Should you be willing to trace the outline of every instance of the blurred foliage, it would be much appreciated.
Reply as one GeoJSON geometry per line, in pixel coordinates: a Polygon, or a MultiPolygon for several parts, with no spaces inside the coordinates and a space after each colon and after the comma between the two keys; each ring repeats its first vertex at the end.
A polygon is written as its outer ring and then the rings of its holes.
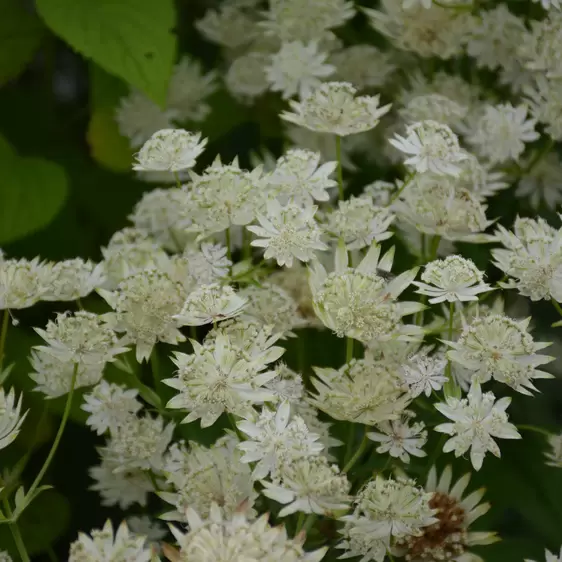
{"type": "MultiPolygon", "coordinates": [[[[133,151],[118,131],[113,116],[118,100],[134,86],[162,105],[172,67],[179,53],[190,52],[211,69],[217,62],[216,48],[203,42],[192,26],[211,3],[201,0],[119,0],[37,0],[0,0],[0,243],[7,255],[57,260],[77,256],[100,259],[100,251],[114,231],[125,226],[133,205],[150,186],[136,180],[130,172],[133,151]]],[[[487,457],[481,472],[474,475],[472,486],[485,485],[493,509],[478,522],[477,528],[498,530],[504,541],[481,550],[487,562],[510,562],[542,557],[543,548],[557,549],[562,541],[562,471],[543,465],[544,436],[525,432],[523,442],[501,442],[502,460],[487,457]]],[[[96,447],[103,442],[83,425],[85,418],[77,394],[66,435],[45,480],[55,488],[40,495],[21,521],[23,535],[35,560],[66,559],[69,544],[79,532],[102,526],[107,516],[119,521],[122,512],[101,507],[98,495],[89,490],[88,468],[97,462],[96,447]]],[[[210,138],[209,149],[199,165],[205,166],[218,152],[226,161],[239,154],[244,165],[250,153],[266,146],[278,154],[283,143],[278,118],[280,99],[266,96],[250,109],[239,106],[224,89],[209,98],[213,111],[199,129],[210,138]]],[[[29,485],[44,460],[61,414],[65,399],[44,401],[42,395],[26,392],[25,403],[32,410],[20,439],[0,454],[0,467],[11,466],[28,451],[33,452],[20,480],[29,485]]],[[[6,361],[16,363],[9,381],[19,389],[32,389],[26,356],[39,339],[31,328],[42,325],[62,308],[55,303],[43,303],[18,314],[19,326],[9,329],[6,361]]],[[[545,393],[531,399],[517,394],[509,411],[514,422],[555,429],[562,424],[562,380],[544,382],[545,393]]],[[[304,349],[297,349],[297,340],[289,340],[286,359],[290,366],[307,365],[338,366],[345,356],[344,343],[327,332],[307,331],[304,349]]],[[[517,213],[530,215],[508,191],[499,195],[491,204],[489,215],[509,225],[517,213]]],[[[547,303],[532,305],[539,339],[559,339],[548,327],[558,318],[547,303]]],[[[227,424],[223,423],[202,431],[197,423],[179,426],[178,433],[183,438],[210,444],[227,424]]],[[[381,177],[381,171],[357,161],[359,171],[351,184],[356,188],[381,177]]],[[[489,259],[488,248],[468,245],[462,252],[485,269],[489,259]]],[[[353,470],[366,475],[381,467],[381,460],[375,454],[353,470]]],[[[160,357],[161,379],[173,372],[166,347],[160,357]]],[[[359,25],[340,33],[343,40],[348,33],[356,42],[363,32],[370,42],[372,36],[359,25]]],[[[5,526],[0,526],[0,549],[14,550],[5,526]]],[[[412,260],[399,243],[396,264],[401,268],[412,260]]],[[[456,475],[472,470],[467,459],[454,461],[456,475]]],[[[107,379],[124,382],[124,372],[109,366],[107,379]]],[[[426,466],[420,460],[414,467],[424,479],[426,466]]],[[[430,456],[437,444],[436,435],[427,445],[430,456]]],[[[339,424],[334,425],[334,434],[346,441],[339,424]]],[[[439,458],[438,465],[454,460],[450,455],[439,458]]],[[[84,306],[90,309],[100,305],[87,299],[84,306]]],[[[140,380],[149,380],[143,366],[140,380]]],[[[499,272],[489,271],[492,280],[499,272]]],[[[190,350],[188,342],[179,349],[190,350]]]]}

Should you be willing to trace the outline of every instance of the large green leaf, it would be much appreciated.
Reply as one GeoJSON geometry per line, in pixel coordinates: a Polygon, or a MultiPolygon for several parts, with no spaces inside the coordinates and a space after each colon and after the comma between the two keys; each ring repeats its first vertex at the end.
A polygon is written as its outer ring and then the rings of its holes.
{"type": "Polygon", "coordinates": [[[9,242],[19,239],[48,225],[54,218],[60,210],[66,198],[67,192],[67,180],[63,168],[56,164],[47,160],[38,158],[23,158],[18,156],[4,139],[0,138],[0,167],[2,174],[0,181],[0,245],[9,242]]]}
{"type": "Polygon", "coordinates": [[[18,75],[30,61],[39,46],[44,34],[42,22],[32,12],[27,10],[21,0],[0,0],[0,57],[0,85],[18,75]]]}
{"type": "Polygon", "coordinates": [[[157,103],[164,104],[175,57],[176,41],[171,31],[175,23],[173,0],[77,0],[37,0],[37,9],[47,25],[58,35],[68,42],[74,49],[94,61],[109,73],[116,75],[143,91],[157,103]]]}

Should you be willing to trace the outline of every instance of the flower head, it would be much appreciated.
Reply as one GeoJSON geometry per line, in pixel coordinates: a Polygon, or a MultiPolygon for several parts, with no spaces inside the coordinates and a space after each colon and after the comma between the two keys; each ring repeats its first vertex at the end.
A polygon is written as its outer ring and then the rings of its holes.
{"type": "Polygon", "coordinates": [[[414,355],[402,366],[401,378],[407,386],[412,397],[416,397],[424,393],[428,398],[433,391],[439,391],[448,380],[444,374],[447,361],[442,355],[434,355],[430,356],[426,353],[421,352],[414,355]]]}
{"type": "Polygon", "coordinates": [[[102,264],[95,264],[90,261],[86,261],[80,258],[76,258],[55,263],[50,267],[48,289],[42,296],[42,300],[51,301],[70,301],[85,297],[95,289],[101,286],[105,280],[102,264]]]}
{"type": "Polygon", "coordinates": [[[562,433],[556,435],[552,435],[548,437],[548,442],[550,449],[549,451],[545,453],[547,460],[546,464],[553,467],[562,468],[562,433]]]}
{"type": "Polygon", "coordinates": [[[37,257],[31,261],[24,259],[4,259],[0,260],[0,310],[11,309],[18,309],[27,308],[32,306],[41,299],[44,294],[48,291],[48,286],[50,279],[50,268],[41,263],[37,257]]]}
{"type": "Polygon", "coordinates": [[[28,412],[21,415],[22,396],[17,400],[13,388],[8,393],[2,388],[0,388],[0,450],[11,444],[16,438],[20,430],[22,424],[28,412]]]}
{"type": "Polygon", "coordinates": [[[356,89],[350,84],[346,82],[329,82],[323,84],[313,91],[300,102],[290,101],[291,108],[294,112],[282,112],[281,117],[288,121],[317,132],[331,133],[342,136],[363,132],[373,128],[377,125],[381,117],[389,111],[390,105],[379,107],[379,96],[362,96],[356,97],[356,89]]]}
{"type": "Polygon", "coordinates": [[[508,422],[506,410],[512,400],[506,397],[496,401],[494,394],[490,392],[482,393],[479,381],[473,381],[467,398],[461,399],[446,397],[446,403],[435,404],[435,408],[452,421],[436,426],[435,430],[451,436],[449,440],[444,444],[443,451],[448,452],[454,451],[456,458],[470,450],[470,459],[475,469],[480,470],[486,453],[490,452],[496,456],[500,457],[500,450],[493,438],[514,439],[520,439],[521,437],[514,425],[508,422]]]}

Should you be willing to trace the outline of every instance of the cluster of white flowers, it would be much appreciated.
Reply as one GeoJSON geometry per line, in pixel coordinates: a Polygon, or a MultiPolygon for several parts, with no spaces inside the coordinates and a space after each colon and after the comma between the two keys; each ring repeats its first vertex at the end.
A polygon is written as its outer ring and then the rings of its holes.
{"type": "MultiPolygon", "coordinates": [[[[481,559],[469,549],[494,543],[496,533],[470,530],[472,523],[491,508],[480,489],[466,496],[470,472],[453,483],[453,468],[436,473],[442,459],[480,471],[488,453],[500,458],[500,439],[521,439],[522,413],[509,405],[515,392],[522,401],[548,387],[554,357],[539,352],[551,343],[535,340],[531,315],[521,319],[503,293],[551,307],[562,314],[562,230],[549,223],[562,201],[562,162],[557,144],[562,138],[562,1],[536,0],[525,9],[481,0],[382,0],[369,9],[347,0],[225,0],[204,12],[193,26],[204,40],[215,44],[224,67],[207,73],[200,62],[185,56],[175,65],[162,108],[136,90],[120,101],[114,119],[136,153],[133,168],[142,179],[162,185],[145,191],[128,216],[129,222],[100,249],[100,262],[79,258],[57,261],[0,256],[0,426],[0,450],[12,443],[30,417],[20,379],[8,392],[11,323],[35,317],[21,310],[46,300],[45,314],[57,313],[34,330],[45,342],[30,344],[29,377],[45,399],[61,397],[67,403],[51,453],[55,453],[74,401],[79,399],[86,426],[105,440],[89,473],[102,504],[125,511],[120,527],[107,523],[70,545],[70,562],[156,562],[162,554],[173,562],[319,562],[329,549],[341,549],[340,557],[379,562],[395,556],[410,562],[472,562],[481,559]],[[224,88],[257,120],[266,139],[274,122],[288,142],[269,143],[256,153],[204,161],[217,140],[205,127],[221,77],[224,88]],[[530,202],[522,215],[516,217],[511,204],[518,197],[530,202]],[[375,46],[354,38],[381,35],[375,46]],[[172,522],[170,534],[156,523],[157,518],[172,522]]],[[[0,513],[12,525],[38,492],[39,480],[29,492],[0,489],[17,514],[0,513]]],[[[562,469],[562,432],[548,433],[545,464],[562,469]]],[[[547,562],[558,562],[560,557],[546,551],[547,562]]]]}

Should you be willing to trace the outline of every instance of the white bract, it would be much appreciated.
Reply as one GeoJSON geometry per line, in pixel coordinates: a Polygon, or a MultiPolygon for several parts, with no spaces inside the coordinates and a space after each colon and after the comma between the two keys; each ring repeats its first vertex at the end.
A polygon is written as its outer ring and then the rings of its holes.
{"type": "Polygon", "coordinates": [[[13,388],[7,393],[0,387],[0,450],[11,444],[16,438],[27,413],[21,414],[22,400],[22,394],[16,401],[16,396],[13,388]]]}

